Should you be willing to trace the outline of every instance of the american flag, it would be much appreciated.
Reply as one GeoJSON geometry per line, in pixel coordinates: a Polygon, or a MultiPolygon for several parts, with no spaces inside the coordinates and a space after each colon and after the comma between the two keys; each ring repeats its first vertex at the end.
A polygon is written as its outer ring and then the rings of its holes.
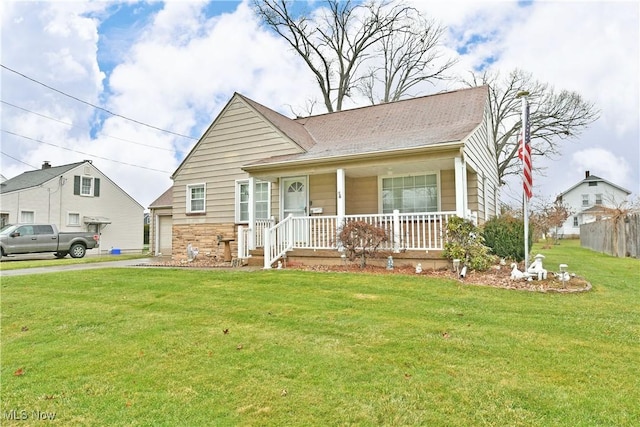
{"type": "Polygon", "coordinates": [[[519,143],[518,156],[522,161],[523,165],[523,188],[528,201],[532,196],[532,164],[531,151],[530,136],[529,113],[529,106],[526,102],[523,114],[523,134],[520,139],[519,143]]]}

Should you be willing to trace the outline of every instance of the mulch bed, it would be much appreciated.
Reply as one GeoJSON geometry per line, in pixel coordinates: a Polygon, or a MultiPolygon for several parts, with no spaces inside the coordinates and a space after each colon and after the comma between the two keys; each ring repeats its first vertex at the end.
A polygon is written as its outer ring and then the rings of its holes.
{"type": "MultiPolygon", "coordinates": [[[[511,269],[507,266],[496,265],[484,272],[476,271],[469,271],[465,277],[461,278],[456,272],[449,270],[424,270],[418,274],[415,270],[415,266],[409,265],[394,266],[392,270],[382,267],[369,265],[361,269],[358,264],[337,265],[313,265],[309,266],[289,263],[286,269],[322,272],[342,272],[380,275],[401,274],[443,278],[455,280],[462,284],[497,287],[507,289],[540,292],[551,292],[568,293],[583,292],[591,290],[591,284],[583,278],[575,276],[564,283],[558,279],[557,280],[550,271],[546,280],[511,280],[511,269]]],[[[208,269],[217,268],[232,268],[232,263],[219,261],[213,258],[190,261],[182,261],[170,260],[147,264],[143,266],[164,267],[178,267],[208,269]]]]}

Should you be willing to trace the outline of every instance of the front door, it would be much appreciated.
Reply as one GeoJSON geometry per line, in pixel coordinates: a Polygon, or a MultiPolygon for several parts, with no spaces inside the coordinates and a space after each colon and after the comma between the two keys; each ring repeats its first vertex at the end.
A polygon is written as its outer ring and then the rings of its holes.
{"type": "MultiPolygon", "coordinates": [[[[291,215],[295,217],[303,217],[307,216],[307,202],[308,196],[307,181],[307,177],[291,177],[282,179],[282,187],[283,201],[282,218],[284,219],[291,215]]],[[[308,230],[308,224],[305,222],[297,222],[294,232],[295,240],[295,245],[303,244],[307,242],[308,230]]]]}

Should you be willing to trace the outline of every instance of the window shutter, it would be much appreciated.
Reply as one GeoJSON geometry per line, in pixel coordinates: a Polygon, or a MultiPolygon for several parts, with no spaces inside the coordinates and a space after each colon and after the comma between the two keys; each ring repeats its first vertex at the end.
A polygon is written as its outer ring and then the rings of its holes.
{"type": "Polygon", "coordinates": [[[95,197],[99,197],[100,195],[100,179],[98,178],[94,178],[94,195],[95,197]]]}
{"type": "Polygon", "coordinates": [[[81,179],[80,181],[80,176],[74,176],[74,195],[79,195],[80,193],[80,185],[81,179]]]}

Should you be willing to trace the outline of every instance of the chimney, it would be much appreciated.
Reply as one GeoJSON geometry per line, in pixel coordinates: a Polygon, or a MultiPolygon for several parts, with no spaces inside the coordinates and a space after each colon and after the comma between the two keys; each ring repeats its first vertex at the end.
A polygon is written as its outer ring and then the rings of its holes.
{"type": "Polygon", "coordinates": [[[44,161],[42,165],[42,170],[51,168],[51,165],[49,161],[44,161]]]}
{"type": "Polygon", "coordinates": [[[589,178],[590,174],[590,171],[585,171],[585,179],[589,178]]]}

